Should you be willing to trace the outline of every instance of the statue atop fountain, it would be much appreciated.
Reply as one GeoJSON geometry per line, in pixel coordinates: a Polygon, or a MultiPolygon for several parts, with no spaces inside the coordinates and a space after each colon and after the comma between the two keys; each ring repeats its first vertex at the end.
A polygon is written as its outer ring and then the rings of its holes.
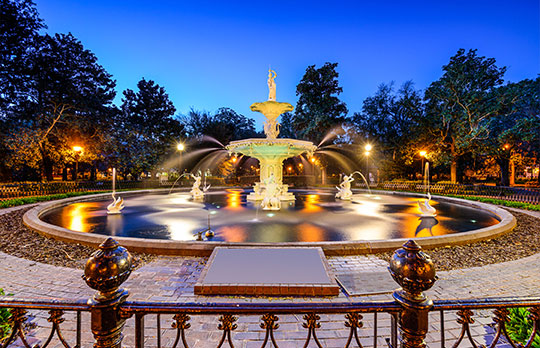
{"type": "Polygon", "coordinates": [[[269,91],[269,95],[268,100],[271,101],[276,101],[276,85],[274,80],[277,76],[276,72],[270,69],[269,68],[268,82],[267,80],[269,91]]]}
{"type": "Polygon", "coordinates": [[[338,191],[335,196],[335,197],[340,199],[343,200],[351,200],[353,194],[351,190],[351,182],[354,181],[353,175],[347,176],[349,175],[345,175],[342,181],[339,186],[340,187],[336,186],[337,187],[338,191]]]}
{"type": "MultiPolygon", "coordinates": [[[[273,184],[272,191],[274,191],[280,201],[290,201],[295,199],[293,194],[288,191],[288,185],[283,184],[283,161],[288,158],[300,155],[306,152],[311,155],[317,148],[313,143],[307,141],[292,139],[276,138],[279,134],[279,123],[276,121],[281,114],[295,109],[290,103],[276,102],[276,86],[275,79],[277,75],[273,70],[269,70],[268,79],[267,81],[269,90],[268,100],[264,102],[253,103],[250,107],[252,111],[260,112],[265,116],[266,120],[264,124],[265,139],[246,139],[233,141],[225,147],[231,153],[240,153],[258,159],[260,164],[260,181],[254,185],[254,192],[248,195],[247,199],[251,201],[260,201],[266,198],[265,194],[266,184],[273,175],[273,184]]],[[[271,206],[275,209],[275,204],[271,206]]]]}

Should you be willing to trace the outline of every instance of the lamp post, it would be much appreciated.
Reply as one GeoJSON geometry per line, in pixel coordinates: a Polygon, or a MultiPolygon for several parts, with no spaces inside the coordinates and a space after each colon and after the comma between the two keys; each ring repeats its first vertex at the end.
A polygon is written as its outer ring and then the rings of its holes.
{"type": "Polygon", "coordinates": [[[368,143],[365,147],[366,163],[366,174],[367,178],[366,178],[368,182],[370,182],[369,171],[369,159],[370,151],[372,150],[372,146],[369,144],[368,143]]]}
{"type": "Polygon", "coordinates": [[[423,176],[425,175],[424,171],[425,173],[424,166],[424,161],[426,157],[427,153],[427,152],[423,150],[419,152],[420,155],[422,159],[421,171],[421,175],[423,176]]]}
{"type": "Polygon", "coordinates": [[[83,148],[80,146],[73,146],[72,150],[75,152],[75,153],[74,157],[76,162],[75,171],[75,181],[78,181],[78,167],[79,157],[82,152],[83,152],[83,148]]]}
{"type": "MultiPolygon", "coordinates": [[[[178,143],[176,147],[176,148],[179,153],[179,179],[183,172],[182,166],[183,158],[183,152],[185,149],[185,145],[182,143],[178,143]]],[[[180,181],[180,186],[183,186],[181,179],[180,181]]]]}

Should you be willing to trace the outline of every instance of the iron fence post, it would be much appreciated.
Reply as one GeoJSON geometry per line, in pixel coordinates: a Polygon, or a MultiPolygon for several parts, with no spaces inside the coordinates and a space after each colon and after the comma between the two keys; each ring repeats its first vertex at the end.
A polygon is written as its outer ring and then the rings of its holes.
{"type": "Polygon", "coordinates": [[[123,338],[122,331],[125,322],[125,318],[121,316],[119,307],[129,295],[128,291],[118,287],[129,277],[132,270],[132,257],[126,249],[122,247],[113,239],[109,238],[99,246],[99,250],[93,253],[86,263],[85,272],[83,278],[90,287],[98,291],[88,302],[91,307],[91,328],[95,339],[94,348],[120,348],[123,338]]]}
{"type": "Polygon", "coordinates": [[[399,249],[395,251],[389,265],[389,270],[393,278],[402,288],[393,292],[393,297],[402,307],[399,317],[400,345],[403,348],[425,348],[426,345],[424,340],[428,331],[428,314],[434,303],[422,292],[432,287],[436,279],[435,268],[429,256],[421,251],[421,247],[413,240],[409,240],[399,249]]]}

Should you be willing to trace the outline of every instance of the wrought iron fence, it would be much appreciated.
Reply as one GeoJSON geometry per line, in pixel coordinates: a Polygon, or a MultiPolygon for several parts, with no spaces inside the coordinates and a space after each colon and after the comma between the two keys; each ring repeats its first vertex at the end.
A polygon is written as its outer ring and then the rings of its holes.
{"type": "MultiPolygon", "coordinates": [[[[498,186],[480,185],[448,184],[438,184],[436,183],[429,186],[429,191],[434,194],[445,195],[473,196],[478,197],[493,198],[526,203],[540,204],[540,189],[498,186]]],[[[426,192],[426,186],[422,184],[414,182],[385,182],[373,186],[372,188],[395,191],[399,191],[416,192],[421,193],[426,192]]],[[[365,184],[359,182],[358,187],[365,187],[365,184]]]]}
{"type": "Polygon", "coordinates": [[[343,315],[343,327],[347,334],[343,338],[343,347],[364,347],[368,345],[377,348],[379,339],[382,335],[389,347],[424,348],[427,334],[438,335],[441,348],[463,346],[478,348],[484,346],[475,340],[471,328],[474,321],[473,311],[493,310],[493,331],[489,347],[500,346],[518,348],[532,348],[534,338],[540,334],[540,298],[490,298],[466,300],[447,300],[431,301],[423,292],[431,287],[436,279],[433,264],[416,243],[410,241],[395,252],[389,267],[390,274],[401,287],[393,293],[394,301],[356,302],[281,302],[259,303],[236,302],[216,303],[171,303],[127,301],[128,292],[118,287],[128,278],[131,271],[131,256],[111,238],[100,246],[100,250],[92,255],[87,264],[84,278],[89,286],[98,291],[91,300],[67,301],[42,300],[38,301],[18,301],[4,298],[0,299],[0,308],[11,308],[11,335],[0,343],[0,348],[17,345],[31,347],[25,331],[28,311],[34,310],[49,311],[50,328],[40,347],[44,348],[48,346],[81,347],[81,337],[86,327],[81,324],[81,313],[90,313],[90,328],[94,338],[94,348],[121,347],[124,332],[132,335],[135,348],[142,348],[149,343],[144,318],[156,317],[155,341],[150,344],[157,347],[190,347],[195,339],[190,339],[191,327],[191,316],[213,316],[217,318],[215,327],[219,333],[215,338],[215,342],[204,342],[218,348],[227,344],[232,348],[236,345],[234,333],[238,326],[240,316],[260,316],[259,328],[262,334],[258,344],[261,348],[273,346],[280,347],[281,341],[276,335],[280,328],[280,316],[293,315],[302,315],[303,338],[298,341],[300,346],[314,345],[323,348],[324,342],[319,337],[322,315],[343,315]],[[528,307],[533,327],[524,343],[516,342],[509,335],[506,326],[509,320],[509,310],[513,307],[528,307]],[[65,313],[72,313],[75,321],[75,337],[69,340],[64,337],[62,327],[65,313]],[[174,332],[174,338],[163,346],[161,320],[163,315],[170,315],[172,320],[170,331],[174,332]],[[459,333],[453,337],[448,337],[446,327],[449,317],[455,318],[459,333]],[[391,319],[390,332],[379,332],[379,318],[384,315],[391,319]],[[371,344],[360,338],[360,329],[371,331],[371,344]],[[133,334],[124,329],[126,320],[134,320],[133,334]],[[367,326],[364,316],[371,312],[367,326]],[[439,316],[438,324],[433,319],[439,316]]]}

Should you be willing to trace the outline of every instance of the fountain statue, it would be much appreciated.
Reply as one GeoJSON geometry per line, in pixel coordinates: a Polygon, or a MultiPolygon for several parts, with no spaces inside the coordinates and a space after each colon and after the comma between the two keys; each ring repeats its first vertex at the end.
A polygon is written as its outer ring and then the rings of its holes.
{"type": "Polygon", "coordinates": [[[202,182],[202,176],[200,172],[199,171],[198,175],[191,174],[191,176],[195,181],[190,192],[191,195],[194,200],[199,200],[203,198],[204,198],[204,193],[210,188],[210,184],[202,189],[202,191],[200,187],[202,182]]]}
{"type": "Polygon", "coordinates": [[[116,172],[116,168],[113,168],[112,179],[112,194],[113,202],[107,206],[107,214],[111,214],[112,215],[117,214],[121,214],[121,210],[124,209],[124,202],[122,198],[120,197],[116,198],[115,195],[115,186],[116,172]]]}
{"type": "Polygon", "coordinates": [[[348,175],[345,175],[339,186],[335,187],[339,190],[334,197],[344,200],[351,200],[353,195],[351,188],[351,182],[354,181],[354,175],[357,174],[361,176],[366,185],[369,194],[371,197],[371,190],[368,182],[363,174],[358,171],[356,171],[348,175]]]}
{"type": "Polygon", "coordinates": [[[424,187],[426,191],[426,193],[427,199],[423,201],[418,201],[418,206],[421,212],[421,217],[435,217],[436,215],[436,209],[432,207],[429,203],[431,199],[431,195],[429,191],[429,162],[426,162],[424,172],[424,187]]]}
{"type": "Polygon", "coordinates": [[[281,191],[281,186],[277,182],[272,172],[269,177],[264,182],[265,186],[265,190],[263,194],[263,199],[261,203],[261,207],[265,210],[279,210],[281,207],[280,195],[281,191]]]}
{"type": "Polygon", "coordinates": [[[260,181],[254,185],[254,192],[248,195],[247,199],[251,201],[258,201],[267,197],[263,194],[267,180],[273,175],[275,183],[279,188],[279,200],[283,201],[294,200],[294,195],[288,191],[288,185],[283,184],[283,161],[288,158],[300,155],[304,153],[312,154],[317,147],[311,142],[294,139],[276,138],[279,134],[279,124],[277,120],[280,115],[285,112],[292,111],[294,108],[291,104],[275,101],[276,89],[276,85],[274,80],[277,75],[273,70],[270,70],[268,79],[269,97],[267,101],[252,104],[250,108],[253,111],[261,112],[265,117],[266,121],[264,125],[265,139],[245,139],[231,142],[226,148],[230,153],[240,153],[258,159],[260,164],[260,181]]]}
{"type": "Polygon", "coordinates": [[[351,186],[351,182],[354,181],[353,174],[349,176],[347,175],[344,176],[342,181],[339,186],[335,187],[339,190],[338,191],[335,196],[335,197],[340,199],[343,200],[351,200],[353,193],[352,195],[351,186]]]}

